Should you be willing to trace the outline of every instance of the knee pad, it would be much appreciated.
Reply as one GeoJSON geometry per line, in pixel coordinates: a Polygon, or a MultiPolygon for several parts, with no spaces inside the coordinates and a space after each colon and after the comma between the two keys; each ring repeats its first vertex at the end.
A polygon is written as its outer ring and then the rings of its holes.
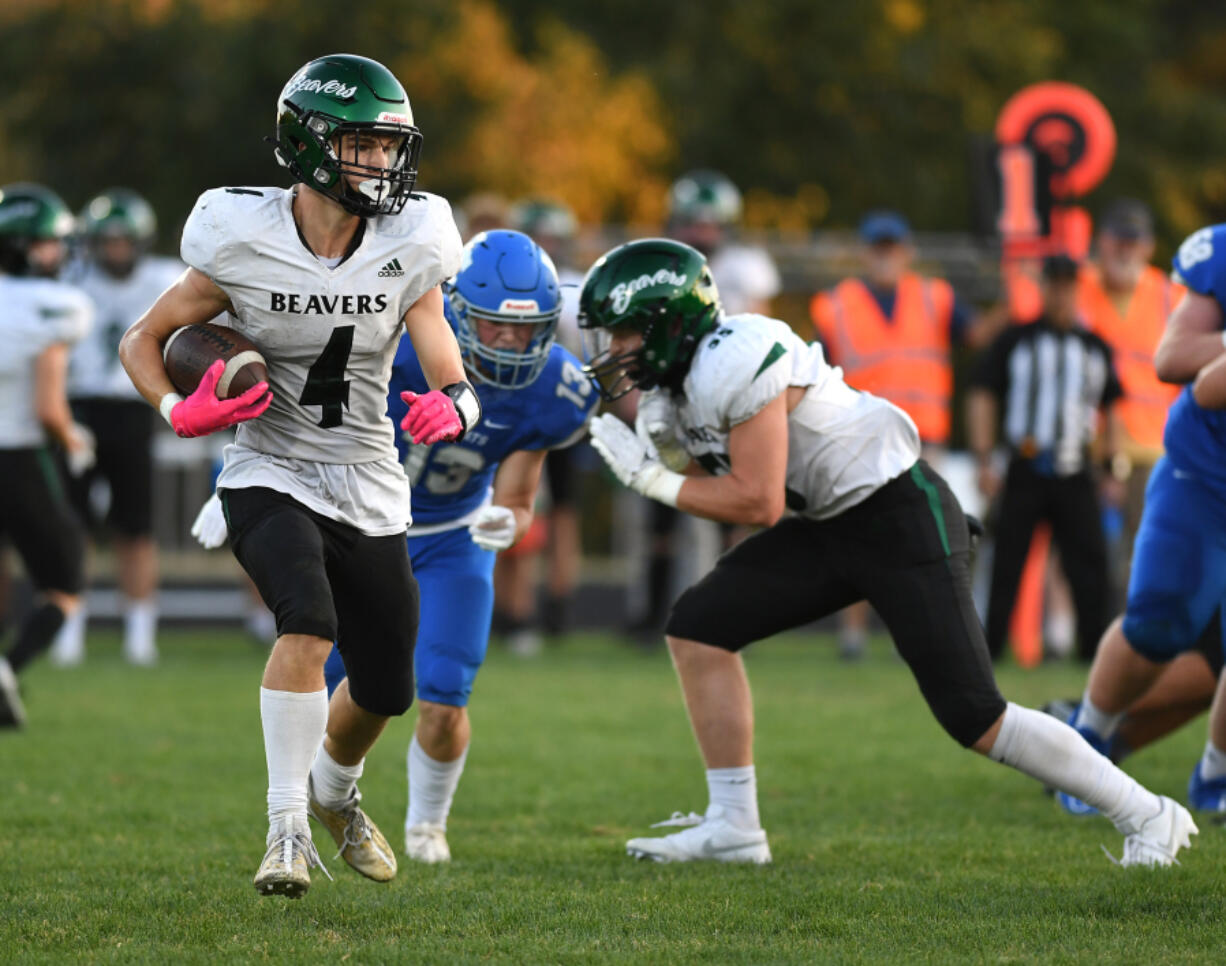
{"type": "Polygon", "coordinates": [[[974,694],[948,692],[931,696],[925,695],[934,716],[945,731],[964,748],[970,748],[1006,710],[1007,704],[997,689],[974,694]]]}
{"type": "Polygon", "coordinates": [[[468,661],[459,656],[447,655],[426,655],[419,651],[417,691],[420,699],[461,708],[467,705],[480,664],[468,661]]]}

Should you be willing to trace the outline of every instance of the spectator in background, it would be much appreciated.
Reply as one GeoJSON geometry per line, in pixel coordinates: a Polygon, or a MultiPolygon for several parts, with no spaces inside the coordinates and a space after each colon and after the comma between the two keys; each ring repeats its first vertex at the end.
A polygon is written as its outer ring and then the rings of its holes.
{"type": "MultiPolygon", "coordinates": [[[[1154,252],[1153,220],[1149,209],[1138,200],[1120,199],[1106,208],[1097,233],[1095,260],[1083,268],[1079,280],[1078,307],[1086,325],[1112,348],[1124,395],[1117,407],[1122,433],[1111,474],[1123,484],[1124,544],[1120,558],[1127,563],[1140,517],[1150,472],[1163,452],[1163,433],[1168,409],[1179,393],[1179,387],[1158,380],[1153,359],[1168,316],[1182,298],[1186,290],[1149,262],[1154,252]]],[[[1127,584],[1125,568],[1122,583],[1127,584]]]]}
{"type": "Polygon", "coordinates": [[[1067,256],[1057,255],[1044,260],[1041,287],[1044,314],[1032,323],[1013,326],[997,338],[976,363],[967,400],[967,426],[970,445],[979,465],[979,488],[989,500],[1000,494],[986,631],[989,650],[994,659],[1003,649],[1022,571],[1036,524],[1048,521],[1072,590],[1077,615],[1079,656],[1088,662],[1106,626],[1108,615],[1108,559],[1090,453],[1098,428],[1098,410],[1107,411],[1102,449],[1109,460],[1114,454],[1118,419],[1113,406],[1123,394],[1105,341],[1081,327],[1077,312],[1078,264],[1067,256]],[[990,462],[1002,407],[1004,439],[1012,454],[1003,487],[990,462]]]}
{"type": "MultiPolygon", "coordinates": [[[[130,189],[116,188],[102,192],[88,202],[79,219],[87,244],[87,260],[76,266],[70,277],[95,303],[96,325],[74,349],[70,363],[69,392],[75,417],[93,433],[97,441],[97,464],[71,486],[74,502],[84,521],[98,526],[104,522],[112,533],[124,624],[123,655],[130,663],[147,666],[157,662],[156,644],[158,563],[153,531],[153,437],[157,413],[143,401],[118,359],[118,345],[125,332],[184,271],[184,265],[176,259],[149,256],[156,230],[155,212],[145,199],[130,189]]],[[[52,659],[63,666],[83,661],[87,615],[84,603],[67,621],[52,650],[52,659]]]]}
{"type": "MultiPolygon", "coordinates": [[[[907,220],[898,212],[881,210],[867,214],[860,225],[862,276],[845,278],[830,290],[816,293],[810,302],[810,315],[830,362],[842,367],[847,384],[892,402],[910,415],[919,430],[924,458],[939,471],[950,436],[953,380],[950,346],[961,342],[976,347],[983,345],[1001,324],[995,315],[977,317],[943,279],[923,277],[912,270],[916,252],[907,220]]],[[[840,655],[849,660],[863,655],[869,613],[867,603],[860,603],[841,612],[840,655]]]]}

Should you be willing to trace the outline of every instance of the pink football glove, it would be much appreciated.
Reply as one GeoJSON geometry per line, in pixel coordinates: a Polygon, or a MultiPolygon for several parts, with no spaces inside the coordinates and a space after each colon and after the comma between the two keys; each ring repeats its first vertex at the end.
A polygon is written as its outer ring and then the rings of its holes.
{"type": "Polygon", "coordinates": [[[210,366],[194,392],[171,409],[170,422],[177,435],[186,438],[203,436],[261,415],[271,403],[272,395],[266,382],[260,382],[236,398],[223,400],[216,396],[216,386],[225,368],[225,362],[219,359],[210,366]]]}
{"type": "Polygon", "coordinates": [[[442,390],[435,390],[422,395],[407,391],[401,393],[401,399],[409,406],[408,411],[400,424],[401,429],[408,432],[414,444],[428,445],[442,441],[452,441],[457,439],[465,432],[465,426],[451,398],[442,390]]]}

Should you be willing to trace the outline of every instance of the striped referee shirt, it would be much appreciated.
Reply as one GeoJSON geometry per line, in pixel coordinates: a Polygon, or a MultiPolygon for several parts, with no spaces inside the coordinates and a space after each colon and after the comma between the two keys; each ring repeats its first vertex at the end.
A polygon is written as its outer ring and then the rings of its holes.
{"type": "Polygon", "coordinates": [[[1111,349],[1102,339],[1078,326],[1063,330],[1042,318],[1034,322],[1010,327],[987,348],[972,371],[971,385],[992,392],[1002,404],[1004,438],[1016,456],[1040,462],[1056,475],[1066,476],[1086,469],[1089,445],[1097,432],[1097,414],[1124,394],[1113,364],[1111,349]]]}

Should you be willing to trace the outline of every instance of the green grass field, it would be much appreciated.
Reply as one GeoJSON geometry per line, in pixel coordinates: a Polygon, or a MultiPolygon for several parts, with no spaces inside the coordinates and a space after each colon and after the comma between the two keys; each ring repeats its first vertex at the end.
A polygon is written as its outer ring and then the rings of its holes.
{"type": "MultiPolygon", "coordinates": [[[[257,897],[250,882],[263,851],[264,766],[257,691],[263,654],[234,633],[166,633],[161,667],[139,672],[120,663],[115,635],[95,635],[86,666],[64,672],[41,664],[24,679],[31,724],[24,733],[0,733],[0,961],[599,962],[1025,961],[1220,962],[1226,945],[1226,831],[1206,820],[1182,866],[1165,870],[1121,870],[1107,861],[1099,845],[1119,852],[1122,840],[1104,820],[1067,818],[1032,782],[957,748],[933,723],[907,672],[881,641],[863,666],[841,665],[823,638],[791,637],[760,645],[747,656],[758,706],[758,769],[762,811],[775,859],[773,867],[661,866],[627,859],[622,842],[673,811],[705,807],[705,783],[666,656],[636,652],[601,637],[581,637],[531,663],[493,652],[472,706],[475,741],[448,831],[455,862],[443,868],[404,865],[390,886],[367,882],[342,864],[322,829],[315,838],[336,882],[317,872],[303,901],[257,897]]],[[[391,725],[369,760],[362,786],[368,811],[395,846],[401,843],[410,716],[391,725]]],[[[1132,772],[1156,789],[1179,797],[1205,736],[1199,723],[1132,760],[1132,772]]],[[[1029,703],[1080,692],[1084,675],[1074,667],[1048,667],[1029,673],[1010,668],[1000,674],[1006,696],[1029,703]]]]}

